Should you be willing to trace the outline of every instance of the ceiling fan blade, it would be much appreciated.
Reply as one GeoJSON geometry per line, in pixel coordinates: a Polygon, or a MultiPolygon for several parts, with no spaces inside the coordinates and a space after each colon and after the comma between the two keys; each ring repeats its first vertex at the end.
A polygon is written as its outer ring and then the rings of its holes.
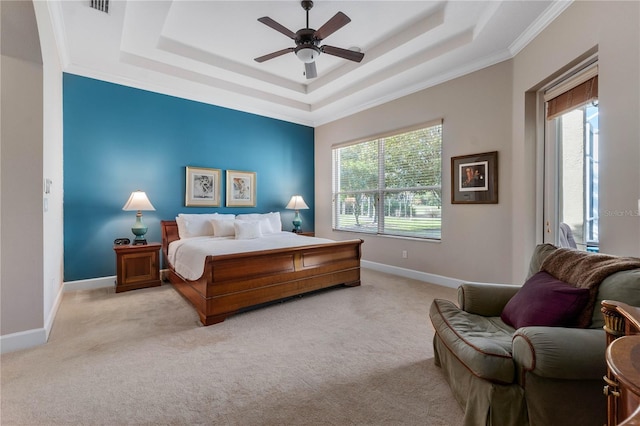
{"type": "Polygon", "coordinates": [[[254,59],[255,61],[260,63],[277,57],[293,51],[296,49],[294,48],[285,48],[287,49],[283,49],[254,59]]]}
{"type": "Polygon", "coordinates": [[[328,21],[317,30],[316,31],[314,37],[318,40],[322,40],[347,24],[351,21],[349,17],[341,12],[339,12],[335,15],[328,21]]]}
{"type": "Polygon", "coordinates": [[[307,79],[316,78],[317,76],[317,72],[315,62],[311,62],[309,63],[305,63],[305,74],[307,79]]]}
{"type": "Polygon", "coordinates": [[[258,21],[285,35],[290,38],[295,40],[296,34],[274,20],[268,17],[262,17],[257,19],[258,21]]]}
{"type": "Polygon", "coordinates": [[[357,62],[359,62],[363,59],[364,55],[363,53],[337,47],[325,45],[320,48],[323,53],[334,56],[357,62]]]}

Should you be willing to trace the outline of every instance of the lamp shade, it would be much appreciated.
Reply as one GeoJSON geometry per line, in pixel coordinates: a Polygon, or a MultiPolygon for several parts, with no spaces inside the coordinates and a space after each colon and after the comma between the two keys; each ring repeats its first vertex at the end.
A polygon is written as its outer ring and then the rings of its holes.
{"type": "Polygon", "coordinates": [[[286,209],[292,209],[296,210],[305,209],[309,209],[308,205],[307,205],[301,195],[295,195],[293,196],[292,196],[289,202],[286,207],[286,209]]]}
{"type": "Polygon", "coordinates": [[[305,63],[309,63],[314,62],[317,57],[318,57],[320,53],[320,49],[315,46],[309,45],[307,46],[301,46],[296,49],[295,53],[299,60],[305,63]]]}
{"type": "Polygon", "coordinates": [[[150,202],[145,192],[141,191],[133,191],[128,200],[124,206],[123,205],[123,210],[128,211],[155,211],[154,206],[150,202]]]}

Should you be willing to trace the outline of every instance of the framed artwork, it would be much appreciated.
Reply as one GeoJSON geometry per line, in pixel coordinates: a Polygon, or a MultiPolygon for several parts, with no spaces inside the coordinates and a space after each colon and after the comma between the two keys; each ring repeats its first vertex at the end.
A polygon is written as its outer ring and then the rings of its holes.
{"type": "Polygon", "coordinates": [[[256,173],[243,171],[227,170],[226,173],[226,207],[256,207],[256,173]]]}
{"type": "Polygon", "coordinates": [[[451,200],[452,204],[494,204],[498,203],[498,151],[461,156],[451,158],[451,200]]]}
{"type": "Polygon", "coordinates": [[[195,206],[220,207],[221,175],[221,170],[219,169],[190,167],[186,166],[186,173],[185,206],[195,206]]]}

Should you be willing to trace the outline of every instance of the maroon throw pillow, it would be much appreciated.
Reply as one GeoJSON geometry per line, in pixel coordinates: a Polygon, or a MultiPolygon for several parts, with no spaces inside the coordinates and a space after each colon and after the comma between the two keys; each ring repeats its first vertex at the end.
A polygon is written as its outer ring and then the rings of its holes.
{"type": "Polygon", "coordinates": [[[561,281],[544,271],[540,271],[529,278],[519,291],[512,297],[506,305],[501,315],[501,319],[507,324],[515,328],[530,326],[558,326],[569,327],[576,326],[579,314],[587,304],[589,297],[589,290],[585,288],[578,288],[561,281]]]}

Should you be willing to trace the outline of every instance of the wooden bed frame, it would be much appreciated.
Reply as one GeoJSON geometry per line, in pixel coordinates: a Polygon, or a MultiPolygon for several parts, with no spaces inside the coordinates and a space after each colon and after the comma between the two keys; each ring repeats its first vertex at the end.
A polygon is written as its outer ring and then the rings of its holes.
{"type": "Polygon", "coordinates": [[[203,325],[211,325],[224,321],[226,317],[250,307],[342,284],[348,286],[360,286],[360,264],[362,239],[292,248],[277,249],[225,255],[206,256],[203,275],[197,280],[187,280],[180,276],[169,263],[167,255],[169,243],[179,239],[176,221],[172,221],[161,221],[164,266],[168,271],[168,279],[177,291],[185,297],[195,308],[203,325]]]}

